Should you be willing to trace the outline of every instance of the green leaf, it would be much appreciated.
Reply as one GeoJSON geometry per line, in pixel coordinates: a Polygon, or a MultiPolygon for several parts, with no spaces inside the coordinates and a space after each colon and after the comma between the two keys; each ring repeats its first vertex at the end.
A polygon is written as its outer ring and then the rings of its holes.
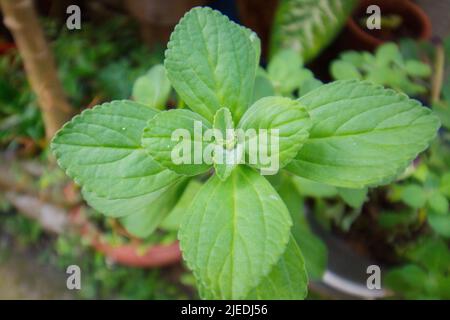
{"type": "Polygon", "coordinates": [[[375,53],[375,57],[377,65],[380,66],[385,66],[390,65],[388,64],[395,61],[399,62],[402,62],[402,58],[398,47],[395,43],[387,43],[378,47],[375,53]]]}
{"type": "Polygon", "coordinates": [[[156,65],[150,69],[147,74],[138,78],[134,84],[132,94],[134,100],[145,105],[159,109],[165,109],[167,101],[170,93],[171,87],[170,83],[166,76],[164,66],[162,65],[156,65]]]}
{"type": "Polygon", "coordinates": [[[282,183],[276,189],[279,194],[288,208],[293,222],[293,226],[291,232],[300,248],[305,261],[306,268],[309,278],[315,280],[320,280],[322,277],[326,269],[328,255],[326,246],[320,238],[313,234],[306,219],[305,212],[304,200],[300,194],[296,191],[296,187],[293,180],[298,177],[284,176],[282,183]]]}
{"type": "Polygon", "coordinates": [[[441,177],[440,182],[440,191],[450,199],[450,172],[447,172],[441,177]]]}
{"type": "Polygon", "coordinates": [[[435,113],[440,119],[442,123],[442,126],[448,130],[450,130],[450,103],[441,102],[434,103],[432,107],[435,113]]]}
{"type": "Polygon", "coordinates": [[[264,97],[273,96],[275,95],[275,90],[268,76],[265,71],[261,68],[260,67],[255,79],[254,91],[253,93],[252,104],[260,99],[264,97]]]}
{"type": "Polygon", "coordinates": [[[347,204],[353,208],[361,208],[364,203],[367,199],[367,195],[368,189],[366,188],[359,189],[337,188],[338,192],[340,196],[344,201],[347,204]]]}
{"type": "Polygon", "coordinates": [[[303,81],[299,89],[299,95],[300,97],[304,95],[305,95],[311,91],[312,91],[323,85],[323,84],[320,80],[313,78],[303,81]]]}
{"type": "Polygon", "coordinates": [[[423,107],[420,103],[394,91],[367,82],[351,81],[339,81],[319,87],[298,100],[306,106],[313,124],[309,138],[293,161],[285,168],[293,173],[308,179],[335,186],[351,188],[360,188],[388,183],[403,171],[420,152],[427,148],[430,141],[434,138],[439,127],[439,121],[428,108],[423,107]]]}
{"type": "Polygon", "coordinates": [[[430,212],[427,217],[427,220],[432,229],[439,235],[446,238],[450,238],[450,214],[441,214],[433,212],[430,212]]]}
{"type": "Polygon", "coordinates": [[[449,213],[449,202],[445,196],[441,193],[438,191],[433,191],[429,196],[428,203],[429,207],[435,212],[439,214],[445,214],[449,213]]]}
{"type": "Polygon", "coordinates": [[[406,249],[405,255],[409,260],[419,265],[423,266],[426,270],[434,272],[445,272],[449,271],[450,265],[450,252],[446,243],[442,239],[429,237],[431,238],[424,238],[420,239],[417,243],[406,249]]]}
{"type": "Polygon", "coordinates": [[[338,195],[337,189],[335,187],[310,180],[302,178],[297,176],[293,176],[292,181],[297,190],[301,195],[306,196],[320,198],[330,198],[334,197],[338,195]]]}
{"type": "Polygon", "coordinates": [[[276,91],[284,95],[292,93],[299,85],[298,80],[301,75],[301,68],[303,64],[301,59],[298,54],[294,50],[290,49],[283,49],[276,54],[271,60],[268,66],[268,74],[276,91]]]}
{"type": "Polygon", "coordinates": [[[143,210],[126,216],[120,219],[122,224],[128,232],[137,237],[144,238],[153,233],[160,224],[167,216],[174,206],[176,202],[179,183],[166,191],[153,201],[148,203],[145,211],[143,210]]]}
{"type": "Polygon", "coordinates": [[[189,110],[181,109],[172,109],[174,110],[164,111],[159,113],[149,121],[142,134],[142,145],[151,157],[155,159],[160,165],[180,174],[192,176],[205,172],[211,168],[211,164],[205,163],[203,156],[203,151],[209,143],[203,139],[204,130],[211,129],[211,124],[201,116],[189,110]]]}
{"type": "Polygon", "coordinates": [[[238,166],[226,181],[222,181],[216,176],[211,177],[197,194],[186,214],[179,231],[179,238],[184,257],[189,267],[214,298],[227,299],[243,299],[249,294],[250,290],[258,285],[263,277],[267,276],[284,252],[289,239],[290,229],[292,223],[288,210],[279,196],[267,180],[258,173],[245,166],[238,166]]]}
{"type": "Polygon", "coordinates": [[[253,94],[253,89],[259,57],[259,40],[256,34],[232,22],[219,12],[208,8],[197,7],[189,11],[179,22],[171,36],[166,53],[165,65],[168,77],[177,92],[190,108],[212,122],[215,112],[222,107],[226,107],[230,109],[236,122],[250,105],[253,94]]]}
{"type": "Polygon", "coordinates": [[[116,218],[123,217],[133,214],[144,214],[150,212],[154,203],[170,189],[172,185],[159,190],[145,194],[129,197],[119,197],[109,198],[100,196],[93,192],[89,191],[85,188],[82,189],[82,194],[87,203],[96,210],[107,216],[116,218]]]}
{"type": "Polygon", "coordinates": [[[334,61],[331,65],[331,75],[332,75],[334,79],[339,80],[362,79],[362,75],[354,65],[346,61],[340,60],[336,60],[338,61],[334,61]]]}
{"type": "Polygon", "coordinates": [[[217,146],[214,153],[214,167],[216,173],[221,180],[226,180],[239,162],[239,158],[243,157],[239,155],[239,150],[236,145],[237,143],[234,131],[234,125],[231,113],[228,108],[221,108],[215,113],[214,119],[213,128],[217,130],[219,135],[215,140],[217,146]]]}
{"type": "Polygon", "coordinates": [[[246,299],[255,300],[267,300],[271,299],[282,300],[303,300],[307,295],[307,289],[308,279],[305,267],[305,263],[301,251],[292,235],[283,255],[271,271],[249,295],[246,299]]]}
{"type": "Polygon", "coordinates": [[[420,186],[415,184],[411,184],[406,186],[401,189],[401,199],[404,203],[413,208],[417,209],[422,208],[424,207],[427,200],[426,193],[425,195],[425,190],[420,186]]]}
{"type": "Polygon", "coordinates": [[[402,267],[394,268],[388,272],[384,280],[387,286],[393,290],[397,292],[406,294],[406,298],[416,298],[423,293],[424,289],[424,285],[428,279],[427,273],[418,266],[411,264],[409,264],[402,267]]]}
{"type": "Polygon", "coordinates": [[[175,206],[165,219],[162,222],[160,228],[170,231],[175,231],[179,229],[179,225],[187,210],[195,196],[202,186],[202,183],[192,178],[189,182],[175,206]]]}
{"type": "Polygon", "coordinates": [[[305,62],[309,62],[329,44],[334,39],[341,29],[354,8],[356,1],[352,0],[281,0],[278,5],[275,15],[274,24],[270,45],[272,55],[282,48],[291,48],[298,52],[305,62]]]}
{"type": "Polygon", "coordinates": [[[405,64],[405,68],[407,73],[412,76],[421,77],[428,77],[430,76],[432,71],[429,65],[426,64],[416,60],[407,60],[405,64]]]}
{"type": "MultiPolygon", "coordinates": [[[[99,197],[106,198],[117,202],[126,201],[143,203],[143,199],[153,198],[152,193],[158,192],[171,185],[181,177],[176,174],[162,167],[150,157],[141,147],[140,138],[146,122],[159,112],[133,101],[117,101],[86,110],[66,124],[54,137],[51,146],[59,164],[76,183],[82,186],[85,191],[95,194],[99,197]]],[[[121,206],[121,210],[114,210],[114,216],[122,216],[134,212],[134,207],[121,206]]],[[[101,205],[94,206],[100,211],[107,214],[111,208],[109,207],[103,209],[101,205]]]]}
{"type": "Polygon", "coordinates": [[[277,97],[266,97],[254,103],[244,115],[239,123],[238,127],[245,130],[252,129],[256,129],[256,134],[245,140],[247,144],[245,149],[250,158],[248,163],[258,168],[261,168],[270,172],[273,161],[269,164],[263,163],[263,159],[259,156],[257,161],[252,161],[251,156],[260,155],[262,151],[266,151],[268,157],[272,160],[279,162],[279,168],[275,168],[274,171],[283,167],[293,159],[305,142],[308,136],[311,123],[307,112],[302,104],[289,98],[277,97]],[[265,146],[259,134],[263,133],[262,129],[267,130],[267,150],[260,148],[265,146]],[[256,151],[251,145],[256,145],[259,149],[256,151]],[[271,130],[273,129],[278,130],[278,132],[271,130]]]}

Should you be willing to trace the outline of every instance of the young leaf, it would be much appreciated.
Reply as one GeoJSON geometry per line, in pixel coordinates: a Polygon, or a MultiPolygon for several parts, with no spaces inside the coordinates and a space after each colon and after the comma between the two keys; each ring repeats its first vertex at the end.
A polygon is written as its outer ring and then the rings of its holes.
{"type": "Polygon", "coordinates": [[[148,73],[138,78],[134,84],[133,89],[132,96],[134,100],[145,105],[159,109],[165,109],[167,101],[170,93],[171,87],[170,83],[166,76],[164,66],[162,65],[156,65],[150,69],[148,73]]]}
{"type": "Polygon", "coordinates": [[[260,283],[256,288],[252,290],[247,299],[254,300],[267,300],[271,299],[284,300],[301,300],[305,298],[307,294],[307,288],[308,278],[305,267],[305,263],[301,251],[292,235],[283,255],[277,263],[272,269],[268,276],[262,279],[260,283]]]}
{"type": "Polygon", "coordinates": [[[67,174],[86,190],[99,196],[111,199],[130,199],[146,195],[163,189],[178,180],[180,176],[169,170],[163,168],[144,151],[140,143],[142,131],[149,120],[159,112],[133,101],[117,101],[111,103],[107,103],[85,111],[68,122],[55,136],[52,142],[51,147],[60,166],[65,169],[67,174]]]}
{"type": "Polygon", "coordinates": [[[342,60],[337,60],[332,63],[331,68],[331,73],[334,79],[339,80],[361,79],[362,79],[362,76],[358,70],[354,65],[349,62],[342,60]]]}
{"type": "MultiPolygon", "coordinates": [[[[282,97],[266,97],[258,101],[251,106],[244,115],[241,120],[238,127],[245,130],[252,129],[256,129],[257,135],[246,140],[248,146],[252,145],[251,139],[257,139],[258,133],[262,133],[261,129],[266,129],[268,134],[267,143],[268,156],[276,158],[279,163],[279,168],[282,168],[294,158],[307,139],[311,125],[310,118],[303,105],[297,101],[282,97]],[[278,132],[272,132],[273,129],[278,130],[278,132]]],[[[262,163],[260,158],[257,163],[253,164],[256,168],[265,168],[266,164],[262,163]]],[[[246,152],[254,152],[251,147],[247,147],[246,152]]],[[[257,142],[262,141],[260,136],[257,142]]]]}
{"type": "Polygon", "coordinates": [[[180,174],[193,176],[207,171],[211,166],[203,161],[203,151],[208,143],[203,138],[204,131],[211,128],[211,124],[205,119],[199,115],[189,110],[181,109],[174,110],[164,111],[159,113],[149,121],[142,134],[142,145],[151,157],[155,159],[160,165],[180,174]]]}
{"type": "Polygon", "coordinates": [[[428,108],[423,107],[420,103],[394,91],[367,82],[351,81],[339,81],[319,87],[298,100],[306,106],[313,124],[309,138],[295,158],[286,168],[293,173],[311,180],[337,186],[351,188],[359,188],[387,183],[399,175],[419,153],[424,150],[435,136],[440,122],[428,108]]]}
{"type": "Polygon", "coordinates": [[[337,188],[337,190],[340,196],[344,201],[348,205],[353,208],[358,208],[362,207],[362,206],[367,199],[367,195],[368,189],[366,188],[359,189],[337,188]]]}
{"type": "Polygon", "coordinates": [[[171,36],[166,53],[165,65],[169,79],[182,100],[193,110],[212,122],[215,111],[222,107],[226,107],[230,109],[236,122],[249,105],[252,98],[254,81],[259,60],[259,41],[256,34],[232,22],[219,12],[208,8],[201,8],[197,7],[188,12],[180,21],[171,36]]]}
{"type": "Polygon", "coordinates": [[[258,173],[245,166],[238,166],[226,181],[222,181],[216,176],[211,177],[197,194],[186,214],[186,218],[182,222],[179,233],[180,243],[185,260],[196,276],[208,289],[215,298],[226,299],[241,299],[246,297],[252,288],[256,287],[278,261],[285,249],[289,239],[289,230],[292,223],[288,211],[283,202],[268,181],[258,173]]]}
{"type": "Polygon", "coordinates": [[[273,96],[275,95],[275,90],[267,74],[264,69],[260,68],[259,69],[256,76],[255,81],[253,96],[251,103],[252,104],[260,99],[264,97],[273,96]]]}
{"type": "Polygon", "coordinates": [[[240,158],[236,142],[236,138],[232,130],[234,130],[234,125],[231,113],[228,108],[221,108],[215,113],[213,126],[220,134],[220,138],[216,137],[216,142],[217,148],[214,157],[214,167],[216,173],[221,180],[226,180],[238,163],[240,158]]]}
{"type": "Polygon", "coordinates": [[[268,66],[268,74],[274,86],[276,91],[284,95],[289,94],[297,88],[299,84],[298,79],[300,78],[301,68],[303,63],[301,59],[298,54],[294,50],[290,49],[284,49],[280,51],[273,57],[268,66]]]}

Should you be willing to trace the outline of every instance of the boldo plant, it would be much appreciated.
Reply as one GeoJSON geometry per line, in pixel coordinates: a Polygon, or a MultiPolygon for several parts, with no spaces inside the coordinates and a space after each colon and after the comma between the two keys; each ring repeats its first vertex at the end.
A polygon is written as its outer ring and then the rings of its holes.
{"type": "MultiPolygon", "coordinates": [[[[195,276],[201,297],[211,299],[303,299],[307,292],[307,275],[301,251],[290,229],[294,222],[286,205],[265,174],[300,177],[338,187],[359,189],[387,183],[397,177],[420,152],[426,149],[439,127],[439,121],[428,108],[402,94],[368,82],[340,81],[321,86],[296,100],[287,97],[269,96],[252,103],[254,86],[260,58],[260,41],[255,33],[232,22],[220,13],[209,8],[197,7],[188,12],[181,20],[172,33],[165,56],[164,66],[167,78],[181,100],[180,108],[162,111],[158,99],[145,98],[152,106],[132,101],[115,101],[87,110],[75,117],[56,134],[51,146],[60,166],[81,186],[84,197],[92,207],[110,217],[123,217],[147,232],[154,230],[165,218],[178,195],[180,186],[193,177],[200,176],[205,183],[198,187],[187,207],[182,213],[178,235],[184,259],[195,276]],[[268,164],[259,157],[251,161],[253,135],[238,139],[237,130],[248,132],[268,131],[267,139],[261,139],[258,145],[264,152],[277,159],[280,170],[266,170],[268,164]],[[196,152],[197,147],[209,152],[209,161],[196,152]],[[214,130],[210,138],[198,133],[214,130]]],[[[155,72],[151,79],[165,79],[155,72]]]]}

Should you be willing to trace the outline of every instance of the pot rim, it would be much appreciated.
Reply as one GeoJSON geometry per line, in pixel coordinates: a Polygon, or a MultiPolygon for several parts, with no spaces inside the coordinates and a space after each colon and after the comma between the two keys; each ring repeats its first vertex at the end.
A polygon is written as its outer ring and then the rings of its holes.
{"type": "Polygon", "coordinates": [[[134,244],[113,245],[102,239],[100,230],[95,226],[85,217],[81,213],[81,207],[76,207],[70,211],[69,218],[70,222],[75,226],[81,236],[88,240],[91,247],[113,261],[121,265],[132,267],[147,268],[152,268],[163,267],[178,264],[181,260],[182,256],[178,241],[168,244],[157,244],[149,246],[142,254],[138,245],[134,244]]]}
{"type": "MultiPolygon", "coordinates": [[[[409,14],[415,17],[417,21],[420,26],[420,33],[418,34],[416,39],[425,40],[430,39],[432,26],[430,20],[428,16],[423,9],[416,4],[407,0],[397,1],[397,4],[403,6],[402,11],[402,16],[405,16],[409,14]]],[[[350,16],[346,23],[347,28],[353,33],[362,41],[370,44],[371,46],[376,47],[386,42],[368,33],[362,28],[358,24],[352,16],[350,16]]],[[[382,6],[385,0],[370,1],[366,0],[362,0],[358,6],[365,6],[365,4],[376,4],[382,6]]]]}

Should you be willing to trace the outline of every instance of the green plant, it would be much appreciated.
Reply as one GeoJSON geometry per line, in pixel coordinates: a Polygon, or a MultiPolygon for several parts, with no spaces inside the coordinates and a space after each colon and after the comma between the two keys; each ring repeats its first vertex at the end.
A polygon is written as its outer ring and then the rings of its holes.
{"type": "MultiPolygon", "coordinates": [[[[256,34],[230,21],[219,13],[208,8],[193,8],[181,19],[170,39],[164,64],[168,79],[186,108],[163,111],[132,101],[115,101],[85,111],[64,126],[54,138],[51,146],[60,166],[80,185],[89,204],[106,215],[133,219],[144,231],[155,230],[175,204],[181,184],[191,177],[199,176],[206,181],[197,192],[183,216],[178,234],[184,258],[196,277],[201,298],[255,298],[300,299],[306,296],[307,275],[301,251],[291,232],[292,220],[291,213],[273,185],[255,170],[274,174],[263,161],[247,162],[251,154],[245,153],[246,164],[222,161],[221,155],[236,153],[251,142],[251,137],[242,141],[229,133],[231,128],[265,130],[278,129],[279,139],[278,150],[269,138],[262,147],[279,160],[279,167],[285,169],[272,178],[276,181],[282,175],[296,175],[318,182],[345,188],[363,188],[387,183],[396,177],[432,141],[440,122],[426,107],[404,95],[367,82],[341,81],[321,86],[297,100],[273,96],[260,99],[252,104],[254,84],[259,62],[260,44],[256,34]],[[203,159],[180,164],[173,160],[173,150],[179,151],[179,141],[171,136],[180,128],[192,138],[185,138],[192,148],[199,145],[211,151],[212,164],[203,159]],[[215,128],[213,141],[195,135],[198,122],[201,129],[215,128]]],[[[190,146],[185,154],[192,154],[190,146]]]]}
{"type": "Polygon", "coordinates": [[[392,289],[401,296],[407,299],[450,299],[450,252],[445,242],[437,238],[429,237],[420,239],[414,244],[404,248],[402,254],[409,260],[409,264],[390,270],[384,279],[388,287],[392,289]]]}
{"type": "Polygon", "coordinates": [[[263,97],[277,95],[291,97],[291,98],[301,96],[322,85],[321,81],[315,78],[313,73],[303,65],[303,61],[295,51],[291,49],[283,49],[276,53],[271,59],[266,70],[260,67],[257,72],[254,89],[253,103],[263,97]]]}
{"type": "MultiPolygon", "coordinates": [[[[64,26],[59,28],[54,21],[44,20],[43,22],[47,36],[51,39],[51,46],[56,58],[60,77],[65,91],[73,105],[78,109],[86,108],[94,101],[128,98],[131,94],[134,80],[153,65],[161,62],[163,57],[162,50],[150,51],[140,43],[134,28],[127,23],[126,18],[116,17],[104,24],[96,25],[89,23],[84,24],[82,30],[73,33],[64,26]],[[110,30],[116,30],[113,35],[110,30]]],[[[28,85],[21,58],[16,50],[10,50],[8,54],[0,56],[0,72],[2,76],[0,80],[0,143],[5,146],[9,145],[13,146],[18,137],[27,137],[38,143],[44,136],[44,129],[41,116],[35,96],[28,85]]]]}
{"type": "Polygon", "coordinates": [[[273,29],[270,41],[270,53],[273,55],[283,48],[289,48],[293,49],[307,62],[311,61],[315,57],[336,37],[350,15],[357,2],[353,0],[284,0],[280,1],[275,14],[273,29]]]}
{"type": "Polygon", "coordinates": [[[418,60],[412,59],[405,60],[402,56],[396,44],[388,43],[380,46],[374,54],[367,52],[348,51],[341,54],[340,58],[332,63],[331,68],[331,73],[334,79],[339,80],[355,79],[362,80],[368,80],[374,83],[390,87],[410,95],[415,95],[427,92],[426,81],[431,75],[431,68],[426,64],[418,60]]]}

